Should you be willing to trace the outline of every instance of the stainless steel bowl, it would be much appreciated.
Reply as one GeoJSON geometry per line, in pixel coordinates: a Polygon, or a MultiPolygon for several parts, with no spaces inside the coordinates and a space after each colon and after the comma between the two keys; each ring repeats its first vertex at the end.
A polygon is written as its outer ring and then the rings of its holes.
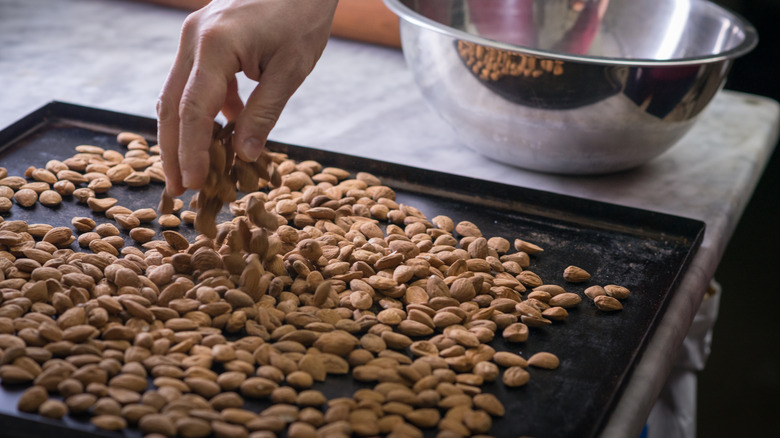
{"type": "Polygon", "coordinates": [[[465,145],[495,160],[538,171],[572,174],[594,174],[625,170],[647,162],[670,148],[690,129],[701,112],[723,86],[734,59],[750,51],[758,43],[755,29],[742,18],[706,0],[383,0],[400,18],[403,53],[427,102],[457,132],[465,145]]]}

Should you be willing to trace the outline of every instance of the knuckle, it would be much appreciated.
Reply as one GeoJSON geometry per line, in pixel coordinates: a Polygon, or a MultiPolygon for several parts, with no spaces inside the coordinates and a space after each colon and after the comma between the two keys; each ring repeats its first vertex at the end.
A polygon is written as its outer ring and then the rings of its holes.
{"type": "Polygon", "coordinates": [[[199,100],[189,93],[185,93],[181,100],[178,111],[180,122],[184,125],[191,125],[200,122],[204,117],[205,112],[199,100]]]}
{"type": "Polygon", "coordinates": [[[197,31],[200,26],[200,21],[201,11],[196,11],[189,14],[184,20],[182,26],[182,36],[186,37],[192,35],[197,32],[197,31]]]}
{"type": "Polygon", "coordinates": [[[156,110],[157,116],[160,122],[166,122],[172,120],[176,113],[175,108],[175,104],[168,98],[162,93],[158,98],[156,104],[156,110]]]}
{"type": "Polygon", "coordinates": [[[260,129],[269,130],[274,127],[278,120],[280,111],[275,108],[264,107],[262,108],[255,109],[250,112],[249,116],[255,126],[260,129]]]}
{"type": "Polygon", "coordinates": [[[232,43],[228,30],[223,25],[217,24],[201,28],[198,35],[198,44],[202,50],[224,50],[227,44],[232,43]]]}

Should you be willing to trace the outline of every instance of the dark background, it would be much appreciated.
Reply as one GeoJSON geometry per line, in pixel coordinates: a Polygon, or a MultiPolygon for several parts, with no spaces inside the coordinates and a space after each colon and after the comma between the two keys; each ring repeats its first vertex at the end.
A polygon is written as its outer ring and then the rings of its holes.
{"type": "MultiPolygon", "coordinates": [[[[727,248],[715,277],[723,288],[718,320],[715,325],[711,355],[705,369],[699,374],[698,437],[755,437],[778,436],[780,408],[780,327],[777,322],[780,309],[779,267],[780,235],[780,155],[776,149],[727,248]]],[[[760,41],[755,50],[735,62],[726,85],[728,89],[780,99],[780,0],[714,0],[719,4],[741,15],[757,28],[760,41]]]]}

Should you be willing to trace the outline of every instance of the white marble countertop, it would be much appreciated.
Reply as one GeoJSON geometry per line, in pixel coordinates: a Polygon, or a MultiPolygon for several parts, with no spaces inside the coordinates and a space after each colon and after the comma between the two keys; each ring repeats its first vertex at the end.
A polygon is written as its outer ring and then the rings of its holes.
{"type": "MultiPolygon", "coordinates": [[[[777,140],[780,112],[776,101],[727,91],[720,94],[700,118],[694,129],[667,153],[639,169],[614,175],[595,177],[564,177],[529,172],[491,161],[458,144],[457,137],[423,102],[400,51],[334,39],[330,42],[317,67],[289,103],[271,136],[274,140],[313,147],[640,208],[703,220],[708,227],[702,244],[609,421],[602,436],[637,437],[672,365],[673,358],[687,331],[723,253],[777,140]]],[[[41,0],[1,0],[0,5],[0,126],[6,126],[50,101],[57,100],[152,117],[158,92],[174,56],[184,11],[127,1],[79,0],[56,2],[41,0]]],[[[251,84],[242,80],[239,85],[244,98],[250,92],[251,84]]]]}

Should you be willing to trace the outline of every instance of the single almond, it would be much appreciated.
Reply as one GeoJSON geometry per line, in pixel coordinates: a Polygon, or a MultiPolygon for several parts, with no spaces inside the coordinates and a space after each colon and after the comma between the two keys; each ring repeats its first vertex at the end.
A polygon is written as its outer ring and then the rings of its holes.
{"type": "Polygon", "coordinates": [[[105,216],[110,219],[114,219],[116,215],[125,214],[123,215],[128,215],[133,212],[129,209],[120,205],[114,205],[108,209],[104,212],[105,216]]]}
{"type": "Polygon", "coordinates": [[[622,310],[623,306],[616,298],[606,295],[603,295],[594,297],[594,304],[599,310],[608,312],[622,310]]]}
{"type": "Polygon", "coordinates": [[[55,184],[58,180],[56,175],[48,170],[41,168],[37,168],[32,173],[32,178],[38,181],[44,182],[48,184],[55,184]]]}
{"type": "Polygon", "coordinates": [[[93,190],[96,194],[100,194],[105,193],[112,187],[112,183],[109,178],[105,177],[100,177],[93,179],[89,182],[88,187],[89,189],[93,190]]]}
{"type": "Polygon", "coordinates": [[[146,223],[151,222],[157,219],[157,214],[154,209],[150,208],[142,208],[136,210],[132,212],[132,215],[138,218],[141,223],[146,223]]]}
{"type": "Polygon", "coordinates": [[[13,205],[13,203],[9,198],[5,197],[0,197],[0,213],[2,213],[10,211],[13,205]]]}
{"type": "Polygon", "coordinates": [[[578,283],[586,281],[592,277],[588,272],[581,268],[576,266],[569,266],[564,269],[563,276],[564,280],[568,282],[574,283],[578,283]]]}
{"type": "Polygon", "coordinates": [[[104,212],[110,208],[117,204],[118,200],[114,198],[98,198],[92,197],[87,199],[87,203],[91,209],[95,212],[104,212]]]}
{"type": "Polygon", "coordinates": [[[531,356],[528,360],[528,364],[535,367],[547,369],[556,369],[561,364],[557,356],[551,353],[547,352],[540,352],[531,356]]]}
{"type": "Polygon", "coordinates": [[[135,171],[124,178],[123,182],[129,186],[134,187],[139,187],[147,185],[150,181],[150,177],[147,173],[139,171],[135,171]]]}
{"type": "Polygon", "coordinates": [[[589,287],[585,289],[584,294],[590,298],[594,300],[595,300],[596,297],[606,295],[606,292],[603,287],[598,285],[594,285],[589,287]]]}
{"type": "Polygon", "coordinates": [[[570,308],[575,307],[581,302],[581,298],[578,294],[569,292],[563,292],[565,293],[558,294],[551,297],[548,303],[550,306],[557,307],[570,308]]]}
{"type": "Polygon", "coordinates": [[[84,203],[88,203],[89,199],[94,198],[95,196],[95,192],[89,188],[84,187],[73,190],[72,194],[79,202],[84,203]]]}
{"type": "Polygon", "coordinates": [[[523,323],[517,323],[511,324],[503,329],[502,335],[504,339],[510,342],[523,342],[527,341],[529,334],[529,330],[527,325],[523,323]]]}
{"type": "Polygon", "coordinates": [[[125,230],[132,230],[140,225],[140,220],[135,216],[131,214],[118,214],[113,216],[113,218],[119,226],[121,228],[125,230]]]}
{"type": "Polygon", "coordinates": [[[181,220],[176,216],[172,214],[162,214],[158,219],[158,223],[164,228],[173,228],[177,227],[181,224],[181,220]]]}
{"type": "Polygon", "coordinates": [[[73,237],[71,229],[66,227],[54,227],[43,236],[43,241],[48,242],[54,245],[59,247],[71,241],[73,237]]]}
{"type": "Polygon", "coordinates": [[[630,294],[630,290],[622,286],[616,285],[605,285],[604,288],[605,291],[608,296],[621,300],[626,299],[630,294]]]}
{"type": "Polygon", "coordinates": [[[524,252],[531,255],[543,252],[543,248],[535,244],[523,240],[518,238],[519,239],[515,239],[514,244],[515,249],[518,251],[524,252]]]}
{"type": "Polygon", "coordinates": [[[124,163],[120,163],[113,166],[105,173],[111,183],[116,184],[123,182],[125,178],[126,178],[133,173],[133,168],[129,165],[124,163]]]}
{"type": "Polygon", "coordinates": [[[14,195],[14,199],[19,206],[26,207],[30,207],[34,205],[38,199],[38,194],[34,190],[27,188],[23,189],[19,189],[14,195]]]}
{"type": "Polygon", "coordinates": [[[122,416],[105,414],[101,415],[94,416],[89,420],[92,424],[101,429],[113,431],[121,430],[127,427],[127,422],[122,416]]]}
{"type": "Polygon", "coordinates": [[[524,368],[517,366],[513,366],[506,369],[503,374],[502,379],[503,383],[508,387],[518,387],[527,384],[530,379],[530,374],[524,368]]]}

